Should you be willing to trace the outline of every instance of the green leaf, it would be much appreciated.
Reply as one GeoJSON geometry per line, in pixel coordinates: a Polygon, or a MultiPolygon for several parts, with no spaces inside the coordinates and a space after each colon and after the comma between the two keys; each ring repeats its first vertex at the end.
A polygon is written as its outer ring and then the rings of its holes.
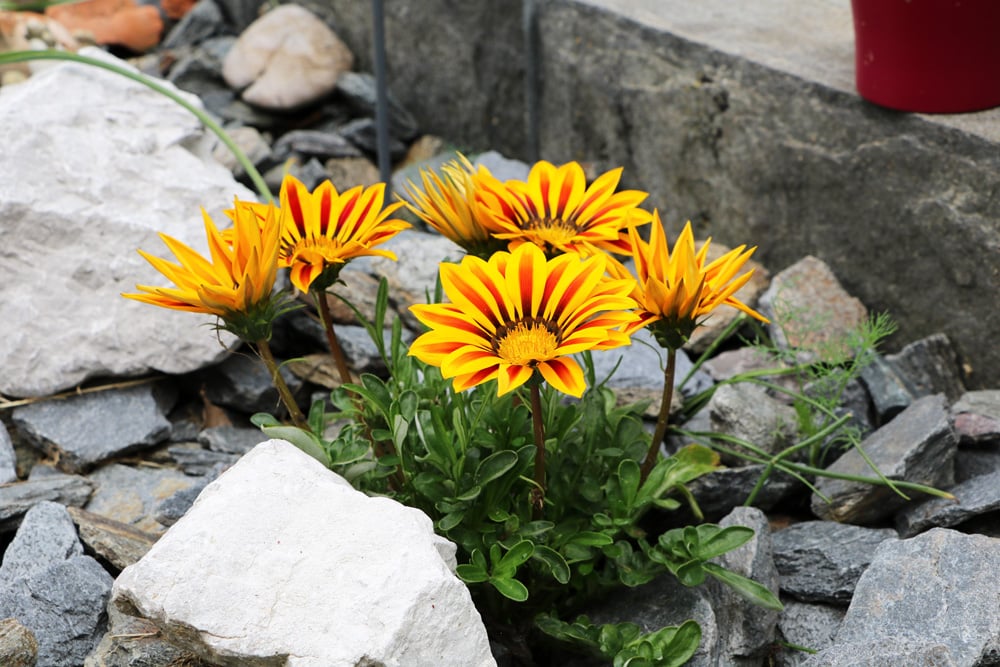
{"type": "Polygon", "coordinates": [[[562,555],[550,547],[543,545],[536,545],[532,555],[532,559],[542,562],[548,569],[555,580],[561,584],[567,584],[571,575],[569,567],[562,555]]]}
{"type": "Polygon", "coordinates": [[[407,421],[412,421],[416,414],[419,404],[419,397],[415,391],[407,390],[402,393],[398,399],[399,414],[407,421]]]}
{"type": "Polygon", "coordinates": [[[675,575],[680,582],[684,585],[690,587],[701,585],[705,579],[705,571],[702,563],[697,561],[689,561],[676,568],[675,575]]]}
{"type": "Polygon", "coordinates": [[[466,502],[473,500],[481,494],[483,487],[477,484],[455,497],[455,500],[466,502]]]}
{"type": "Polygon", "coordinates": [[[499,592],[506,597],[516,602],[523,602],[527,600],[529,595],[528,590],[520,581],[510,578],[498,578],[494,577],[489,579],[489,583],[499,592]]]}
{"type": "Polygon", "coordinates": [[[517,534],[522,537],[536,537],[550,531],[555,525],[553,522],[549,521],[538,520],[527,523],[520,527],[517,534]]]}
{"type": "Polygon", "coordinates": [[[535,548],[533,543],[528,540],[523,540],[518,543],[505,554],[499,562],[495,562],[492,570],[494,575],[502,577],[509,574],[511,576],[516,572],[517,568],[530,558],[535,548]]]}
{"type": "Polygon", "coordinates": [[[476,482],[481,485],[486,485],[491,481],[500,477],[510,470],[517,464],[518,460],[517,454],[510,450],[501,450],[489,456],[482,461],[477,468],[475,474],[476,482]]]}
{"type": "Polygon", "coordinates": [[[733,526],[721,528],[713,524],[704,524],[698,527],[699,543],[696,549],[692,550],[692,556],[706,561],[738,548],[753,538],[754,534],[753,529],[743,526],[733,526]]]}
{"type": "Polygon", "coordinates": [[[464,509],[449,513],[442,517],[437,523],[438,529],[443,532],[447,532],[462,522],[465,516],[466,512],[464,509]]]}
{"type": "Polygon", "coordinates": [[[259,412],[251,416],[250,420],[252,424],[258,427],[273,426],[278,426],[282,423],[275,417],[269,413],[259,412]]]}
{"type": "Polygon", "coordinates": [[[468,584],[485,582],[489,580],[489,576],[485,569],[473,564],[461,564],[456,567],[456,575],[464,582],[468,584]]]}
{"type": "Polygon", "coordinates": [[[624,459],[619,465],[617,472],[622,495],[623,498],[630,508],[634,506],[640,484],[641,474],[640,468],[638,463],[631,459],[624,459]]]}
{"type": "Polygon", "coordinates": [[[587,531],[583,531],[577,533],[570,538],[567,543],[580,546],[589,546],[602,547],[614,544],[613,538],[606,534],[602,533],[587,531]]]}
{"type": "Polygon", "coordinates": [[[409,428],[409,423],[401,414],[396,414],[393,418],[392,440],[396,450],[398,451],[402,450],[409,428]]]}
{"type": "Polygon", "coordinates": [[[327,467],[330,467],[330,460],[320,440],[313,434],[293,426],[269,426],[261,428],[268,437],[286,440],[327,467]]]}
{"type": "Polygon", "coordinates": [[[731,588],[743,597],[759,606],[779,611],[783,609],[783,605],[771,591],[757,582],[712,563],[706,563],[702,566],[706,572],[731,588]]]}

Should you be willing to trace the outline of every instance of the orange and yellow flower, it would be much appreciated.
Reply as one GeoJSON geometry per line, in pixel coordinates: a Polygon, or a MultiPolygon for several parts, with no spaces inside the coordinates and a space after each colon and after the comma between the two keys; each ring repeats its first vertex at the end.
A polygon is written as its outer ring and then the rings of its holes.
{"type": "Polygon", "coordinates": [[[467,252],[485,259],[493,253],[506,247],[506,242],[493,238],[490,227],[483,224],[485,217],[480,211],[475,194],[479,186],[478,181],[489,171],[480,166],[478,173],[465,156],[459,154],[459,159],[450,161],[441,167],[442,176],[430,170],[421,170],[422,191],[411,180],[405,190],[414,203],[406,203],[407,208],[439,233],[464,248],[467,252]]]}
{"type": "MultiPolygon", "coordinates": [[[[707,240],[697,252],[689,221],[670,251],[658,213],[654,210],[649,243],[644,242],[634,228],[630,230],[637,280],[633,296],[639,304],[638,320],[626,328],[628,334],[648,325],[662,346],[674,349],[681,347],[692,332],[718,306],[726,304],[764,322],[769,322],[765,317],[733,296],[753,275],[753,269],[736,276],[756,249],[739,246],[706,265],[706,259],[711,239],[707,240]]],[[[618,263],[612,263],[610,274],[621,278],[628,271],[618,263]]]]}
{"type": "Polygon", "coordinates": [[[408,352],[428,364],[440,367],[443,377],[452,378],[457,392],[496,378],[500,396],[524,384],[537,372],[557,390],[579,397],[586,387],[581,367],[570,355],[587,350],[615,348],[631,343],[624,330],[635,318],[636,302],[628,296],[635,281],[608,279],[605,275],[606,259],[601,255],[584,258],[569,253],[549,260],[534,244],[522,244],[512,252],[497,252],[487,261],[468,254],[459,264],[444,263],[441,267],[441,283],[450,303],[411,306],[413,314],[430,329],[415,340],[408,352]]]}
{"type": "Polygon", "coordinates": [[[285,175],[280,194],[280,213],[281,241],[279,255],[279,267],[290,268],[290,278],[295,287],[304,292],[314,289],[324,289],[334,283],[343,265],[353,258],[364,256],[381,256],[396,260],[394,252],[375,248],[411,226],[404,221],[390,217],[403,203],[384,204],[385,185],[380,183],[367,188],[358,186],[339,194],[330,181],[324,181],[312,192],[294,176],[285,175]]]}
{"type": "Polygon", "coordinates": [[[647,197],[647,193],[632,190],[615,192],[623,169],[618,168],[605,173],[588,186],[583,168],[574,161],[558,167],[546,161],[540,161],[532,167],[526,182],[512,180],[502,183],[487,172],[477,173],[476,199],[482,210],[482,224],[490,228],[494,237],[508,241],[511,251],[524,243],[532,243],[542,248],[548,256],[569,252],[590,255],[600,251],[629,254],[631,247],[627,230],[631,227],[649,222],[649,214],[637,206],[647,197]]]}
{"type": "Polygon", "coordinates": [[[203,209],[203,215],[210,256],[206,258],[176,239],[161,233],[160,237],[178,260],[174,263],[139,250],[140,254],[156,269],[174,283],[175,287],[136,286],[140,293],[122,294],[127,298],[171,309],[216,315],[224,321],[224,327],[247,340],[257,341],[270,335],[270,322],[280,304],[272,295],[278,267],[279,231],[277,212],[273,205],[263,206],[237,200],[233,209],[229,214],[233,221],[233,228],[222,233],[203,209]]]}

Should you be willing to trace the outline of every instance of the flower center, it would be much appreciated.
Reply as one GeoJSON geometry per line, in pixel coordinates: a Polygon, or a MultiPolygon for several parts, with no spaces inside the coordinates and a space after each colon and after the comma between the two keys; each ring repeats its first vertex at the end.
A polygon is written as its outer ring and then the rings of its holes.
{"type": "Polygon", "coordinates": [[[552,323],[539,318],[528,318],[499,327],[493,340],[494,353],[506,362],[516,365],[534,366],[537,362],[553,359],[560,340],[558,328],[552,323]]]}
{"type": "Polygon", "coordinates": [[[560,246],[568,243],[579,234],[579,227],[573,223],[565,221],[560,218],[529,218],[522,228],[531,232],[541,241],[551,246],[560,246]]]}
{"type": "Polygon", "coordinates": [[[303,238],[294,243],[286,241],[283,242],[280,253],[291,264],[297,262],[313,265],[331,264],[339,260],[342,246],[339,241],[322,236],[311,238],[303,238]]]}

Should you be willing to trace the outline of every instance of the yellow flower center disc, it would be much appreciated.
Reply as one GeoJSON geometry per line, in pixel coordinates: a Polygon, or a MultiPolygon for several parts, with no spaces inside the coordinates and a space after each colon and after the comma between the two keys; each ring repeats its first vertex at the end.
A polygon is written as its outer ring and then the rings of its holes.
{"type": "Polygon", "coordinates": [[[559,218],[553,219],[545,218],[547,219],[531,219],[525,227],[526,230],[530,230],[537,239],[551,246],[559,247],[568,243],[580,232],[577,226],[559,218]]]}
{"type": "Polygon", "coordinates": [[[559,341],[557,336],[546,322],[520,322],[511,325],[504,332],[498,331],[498,336],[494,346],[498,356],[508,363],[516,365],[530,365],[535,362],[548,360],[554,358],[559,341]]]}

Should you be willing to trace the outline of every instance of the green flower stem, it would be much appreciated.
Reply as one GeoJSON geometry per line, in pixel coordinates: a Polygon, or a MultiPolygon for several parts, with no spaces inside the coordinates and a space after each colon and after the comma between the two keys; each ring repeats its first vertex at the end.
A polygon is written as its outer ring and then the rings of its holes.
{"type": "Polygon", "coordinates": [[[207,128],[214,133],[233,154],[257,189],[260,196],[267,202],[273,202],[273,197],[262,176],[245,154],[222,127],[217,123],[203,110],[194,105],[175,91],[140,73],[99,59],[83,56],[70,52],[54,50],[14,51],[0,54],[0,65],[31,60],[65,60],[90,65],[114,72],[148,87],[172,100],[193,114],[207,128]]]}
{"type": "MultiPolygon", "coordinates": [[[[340,345],[334,328],[332,315],[325,290],[311,290],[328,343],[334,361],[343,384],[350,384],[352,379],[345,355],[340,345]]],[[[366,437],[371,444],[376,456],[380,458],[387,456],[396,456],[397,452],[394,445],[391,441],[383,442],[376,442],[372,435],[371,428],[363,418],[364,412],[363,400],[358,397],[356,403],[366,437]]],[[[391,490],[395,491],[403,487],[406,482],[405,475],[402,469],[402,460],[400,456],[400,463],[388,480],[391,490]]]]}
{"type": "Polygon", "coordinates": [[[266,339],[260,339],[254,345],[256,351],[267,367],[271,375],[273,384],[276,388],[294,423],[297,427],[306,431],[310,431],[307,421],[294,399],[287,385],[281,376],[278,366],[266,339]]]}
{"type": "Polygon", "coordinates": [[[340,345],[334,328],[332,316],[326,296],[325,290],[313,290],[312,292],[316,303],[321,322],[325,332],[330,350],[343,384],[348,384],[352,382],[350,371],[343,351],[340,345]]]}
{"type": "Polygon", "coordinates": [[[655,464],[659,453],[660,447],[664,439],[668,425],[670,409],[673,393],[676,362],[676,349],[667,347],[667,362],[664,374],[664,383],[660,409],[653,437],[641,469],[640,483],[645,481],[655,464]]]}
{"type": "Polygon", "coordinates": [[[545,488],[545,451],[544,428],[542,417],[542,408],[540,395],[539,382],[533,381],[530,383],[530,396],[536,451],[534,465],[534,475],[535,487],[532,492],[533,520],[540,520],[543,515],[545,488]]]}
{"type": "MultiPolygon", "coordinates": [[[[889,487],[899,493],[897,489],[907,489],[946,499],[954,499],[953,494],[922,484],[900,480],[890,480],[884,477],[869,477],[844,473],[839,473],[825,469],[787,461],[778,461],[765,455],[752,455],[743,450],[732,449],[712,444],[712,447],[752,463],[764,464],[773,463],[777,469],[790,474],[817,476],[889,487]]],[[[735,443],[747,449],[752,449],[751,445],[744,440],[718,433],[675,430],[680,434],[706,443],[717,439],[735,443]]]]}

